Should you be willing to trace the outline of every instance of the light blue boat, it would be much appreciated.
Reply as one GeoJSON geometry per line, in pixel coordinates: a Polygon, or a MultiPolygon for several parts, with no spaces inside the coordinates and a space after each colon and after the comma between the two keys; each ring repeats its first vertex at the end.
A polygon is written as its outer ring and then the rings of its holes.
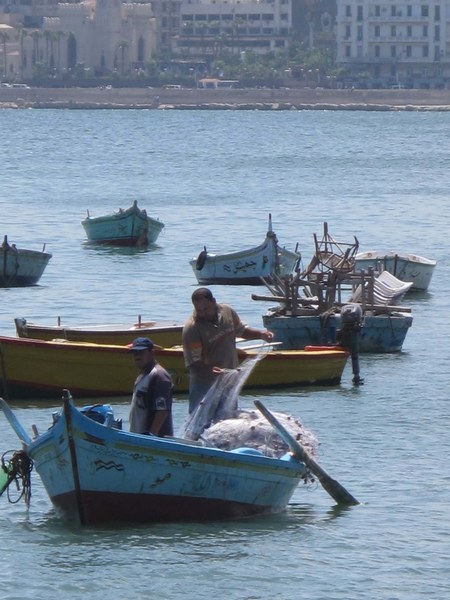
{"type": "Polygon", "coordinates": [[[73,405],[70,395],[66,394],[62,410],[54,413],[52,425],[49,430],[30,438],[5,401],[0,398],[0,404],[9,422],[22,442],[27,456],[31,458],[51,500],[56,509],[68,518],[75,518],[84,526],[110,521],[145,522],[159,522],[234,518],[280,512],[285,508],[301,479],[307,477],[308,470],[304,462],[290,453],[278,458],[271,458],[252,448],[241,448],[229,451],[203,446],[201,442],[134,434],[121,430],[121,423],[115,420],[111,407],[107,405],[87,407],[82,412],[73,405]]]}
{"type": "MultiPolygon", "coordinates": [[[[281,342],[281,349],[301,349],[309,345],[324,345],[337,343],[338,332],[341,328],[341,315],[337,313],[319,315],[315,314],[310,316],[306,315],[296,316],[275,314],[276,312],[270,309],[263,317],[263,322],[266,328],[273,332],[277,342],[281,342]]],[[[363,326],[359,335],[359,351],[363,353],[388,353],[401,351],[407,333],[412,324],[413,319],[410,314],[392,311],[388,313],[373,315],[365,313],[363,321],[363,326]]]]}
{"type": "Polygon", "coordinates": [[[52,255],[44,251],[45,245],[43,251],[37,251],[17,248],[15,244],[9,244],[5,235],[3,242],[0,246],[0,287],[21,287],[35,285],[40,279],[52,255]]]}
{"type": "Polygon", "coordinates": [[[164,227],[164,223],[156,219],[149,217],[145,209],[139,209],[136,200],[130,208],[125,210],[121,209],[117,212],[112,214],[98,217],[91,217],[88,211],[88,216],[82,223],[89,241],[94,243],[115,245],[120,246],[138,246],[145,247],[150,244],[155,243],[160,233],[164,227]]]}

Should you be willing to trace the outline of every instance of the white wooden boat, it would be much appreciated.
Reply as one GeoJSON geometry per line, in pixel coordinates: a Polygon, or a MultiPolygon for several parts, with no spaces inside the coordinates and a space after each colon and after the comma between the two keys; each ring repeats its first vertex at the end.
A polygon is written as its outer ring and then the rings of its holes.
{"type": "Polygon", "coordinates": [[[355,270],[367,270],[371,267],[378,271],[387,271],[402,281],[407,282],[412,282],[411,291],[424,291],[428,289],[437,262],[433,260],[413,254],[395,252],[393,251],[388,252],[366,251],[357,254],[355,258],[355,270]]]}
{"type": "Polygon", "coordinates": [[[190,263],[199,284],[206,285],[218,284],[239,285],[261,285],[261,278],[269,279],[275,274],[281,277],[292,273],[302,257],[296,250],[292,252],[279,246],[277,238],[273,230],[271,215],[269,215],[269,225],[265,240],[261,245],[244,250],[223,254],[215,254],[209,253],[205,246],[196,259],[192,259],[190,263]]]}
{"type": "Polygon", "coordinates": [[[53,254],[45,252],[45,244],[42,251],[37,251],[17,248],[15,244],[9,245],[6,234],[0,249],[0,287],[19,287],[35,285],[40,279],[52,255],[53,254]]]}
{"type": "Polygon", "coordinates": [[[156,241],[160,233],[164,227],[164,223],[156,219],[149,217],[145,209],[139,209],[135,200],[133,204],[130,208],[124,210],[120,208],[118,212],[108,215],[96,217],[91,217],[88,210],[88,216],[82,223],[89,241],[94,243],[115,245],[120,246],[140,246],[144,247],[156,241]]]}

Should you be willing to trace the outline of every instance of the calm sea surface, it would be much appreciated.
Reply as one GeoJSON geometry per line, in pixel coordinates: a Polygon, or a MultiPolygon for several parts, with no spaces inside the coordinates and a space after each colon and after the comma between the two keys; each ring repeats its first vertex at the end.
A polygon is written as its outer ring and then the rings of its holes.
{"type": "MultiPolygon", "coordinates": [[[[0,332],[15,336],[13,317],[54,324],[59,315],[65,324],[131,322],[138,317],[185,320],[191,310],[190,297],[196,282],[188,262],[206,245],[212,253],[253,246],[263,241],[270,213],[280,243],[292,250],[298,241],[305,261],[312,256],[314,232],[321,236],[324,220],[333,236],[344,242],[357,235],[362,250],[381,249],[413,252],[439,261],[429,291],[405,299],[415,318],[400,354],[361,357],[362,387],[353,388],[350,364],[340,386],[242,395],[241,406],[250,407],[257,396],[271,409],[294,414],[321,439],[319,463],[362,502],[359,506],[339,511],[323,488],[299,486],[286,512],[277,516],[225,523],[106,527],[81,529],[59,521],[36,473],[32,474],[31,509],[0,497],[0,599],[14,600],[134,598],[259,600],[304,598],[314,600],[405,600],[446,598],[450,589],[450,470],[449,337],[450,113],[297,112],[213,112],[1,110],[0,233],[19,246],[40,250],[44,243],[53,256],[38,287],[1,290],[0,332]],[[88,247],[81,224],[88,208],[92,217],[127,207],[135,200],[167,225],[156,246],[144,252],[88,247]]],[[[251,293],[265,288],[213,287],[217,299],[231,303],[248,323],[259,327],[268,303],[251,301],[251,293]]],[[[14,401],[12,405],[28,432],[33,424],[44,431],[58,403],[14,401]]],[[[0,414],[0,452],[20,448],[20,442],[0,414]]],[[[187,413],[186,397],[176,398],[175,421],[180,427],[187,413]]],[[[117,415],[127,419],[128,398],[112,399],[117,415]]]]}

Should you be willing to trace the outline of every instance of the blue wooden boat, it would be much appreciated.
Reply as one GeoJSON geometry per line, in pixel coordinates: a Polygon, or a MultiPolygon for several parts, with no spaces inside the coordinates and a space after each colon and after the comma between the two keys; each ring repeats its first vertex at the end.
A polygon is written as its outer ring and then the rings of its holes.
{"type": "Polygon", "coordinates": [[[135,200],[133,204],[130,208],[125,210],[121,209],[117,212],[112,214],[98,217],[91,217],[88,211],[88,217],[82,221],[87,237],[90,242],[101,244],[107,244],[121,246],[139,246],[144,247],[156,242],[157,238],[165,225],[160,221],[149,217],[145,209],[139,209],[135,200]]]}
{"type": "MultiPolygon", "coordinates": [[[[262,317],[265,327],[274,333],[275,338],[285,350],[301,349],[311,345],[323,345],[336,344],[338,340],[338,333],[342,327],[340,313],[314,315],[280,315],[274,310],[269,309],[262,317]]],[[[364,314],[363,323],[359,336],[359,352],[364,353],[389,353],[401,351],[405,339],[413,320],[412,315],[399,311],[392,311],[381,314],[364,314]]]]}
{"type": "Polygon", "coordinates": [[[271,458],[252,448],[241,448],[228,451],[203,446],[201,442],[194,442],[177,438],[161,438],[149,435],[138,435],[121,430],[121,423],[115,420],[111,407],[103,405],[78,410],[66,392],[62,410],[54,413],[51,428],[39,435],[35,427],[33,440],[28,435],[4,400],[0,398],[0,404],[9,422],[22,442],[25,452],[32,461],[55,508],[69,519],[77,519],[83,525],[92,525],[109,521],[141,522],[196,521],[243,517],[280,512],[285,508],[301,479],[307,476],[308,471],[304,462],[290,453],[278,458],[271,458]]]}
{"type": "Polygon", "coordinates": [[[396,304],[411,285],[397,281],[376,279],[373,270],[369,273],[355,271],[355,257],[359,244],[356,237],[352,243],[337,242],[329,233],[327,223],[324,223],[324,232],[321,240],[314,234],[315,251],[310,263],[304,271],[283,279],[279,278],[267,286],[271,292],[271,297],[251,295],[254,300],[279,301],[279,306],[270,308],[262,317],[265,327],[274,333],[275,339],[284,350],[302,349],[310,345],[332,345],[337,343],[339,332],[343,330],[341,312],[346,308],[357,308],[363,320],[355,324],[358,334],[358,352],[377,353],[399,352],[413,320],[409,309],[396,304]],[[343,294],[350,291],[351,295],[347,302],[343,301],[343,294]]]}
{"type": "Polygon", "coordinates": [[[3,242],[0,247],[0,287],[21,287],[35,285],[40,279],[52,255],[53,254],[45,252],[45,244],[42,251],[37,251],[17,248],[15,244],[9,244],[5,234],[3,242]]]}

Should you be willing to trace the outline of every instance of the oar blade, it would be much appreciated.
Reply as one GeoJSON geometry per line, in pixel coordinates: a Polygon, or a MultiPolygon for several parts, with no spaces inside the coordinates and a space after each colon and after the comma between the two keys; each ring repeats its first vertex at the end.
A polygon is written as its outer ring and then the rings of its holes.
{"type": "Polygon", "coordinates": [[[285,428],[276,418],[259,400],[255,400],[254,404],[270,423],[289,447],[293,454],[307,465],[310,470],[317,478],[325,490],[338,504],[355,505],[360,504],[341,484],[329,476],[327,472],[311,457],[307,451],[285,428]]]}

